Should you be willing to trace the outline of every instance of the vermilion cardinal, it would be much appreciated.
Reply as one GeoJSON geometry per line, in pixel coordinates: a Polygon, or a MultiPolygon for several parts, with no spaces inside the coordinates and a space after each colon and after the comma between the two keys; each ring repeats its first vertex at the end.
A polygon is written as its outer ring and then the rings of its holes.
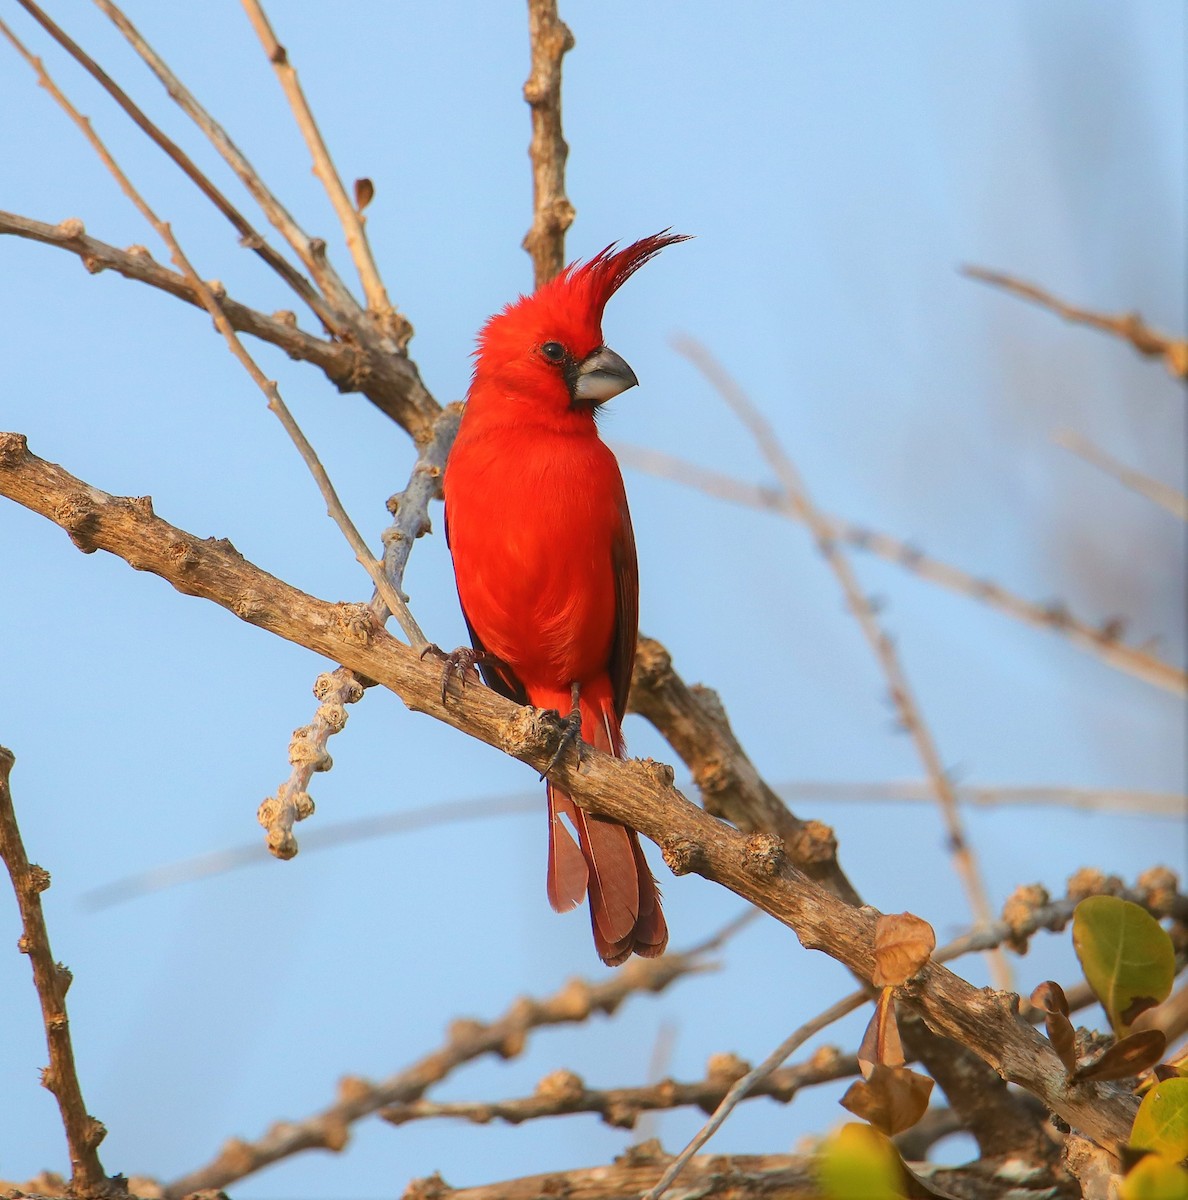
{"type": "MultiPolygon", "coordinates": [[[[514,701],[570,714],[569,733],[610,754],[623,755],[622,725],[635,654],[638,619],[638,569],[632,528],[618,463],[595,429],[597,407],[638,382],[627,362],[603,344],[601,320],[607,300],[645,261],[684,237],[663,232],[618,250],[612,244],[585,264],[572,264],[554,279],[491,318],[479,334],[473,381],[444,477],[447,540],[452,553],[459,598],[480,669],[489,686],[514,701]]],[[[653,958],[665,949],[667,932],[657,889],[633,829],[585,812],[550,782],[547,893],[554,910],[567,912],[589,895],[595,947],[603,961],[614,966],[636,953],[653,958]]]]}

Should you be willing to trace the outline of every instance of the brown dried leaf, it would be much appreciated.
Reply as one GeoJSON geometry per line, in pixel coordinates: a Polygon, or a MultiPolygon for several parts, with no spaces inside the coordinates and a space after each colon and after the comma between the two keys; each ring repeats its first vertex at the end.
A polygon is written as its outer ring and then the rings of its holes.
{"type": "Polygon", "coordinates": [[[1094,1061],[1074,1073],[1074,1080],[1090,1080],[1105,1081],[1122,1079],[1138,1075],[1159,1061],[1166,1047],[1166,1038],[1161,1030],[1148,1030],[1131,1034],[1121,1039],[1108,1048],[1094,1061]]]}
{"type": "Polygon", "coordinates": [[[909,1128],[916,1123],[927,1109],[934,1080],[903,1067],[891,1068],[875,1064],[868,1079],[855,1081],[839,1102],[849,1111],[866,1120],[889,1136],[893,1136],[909,1128]]]}
{"type": "Polygon", "coordinates": [[[906,1063],[899,1034],[892,989],[888,987],[882,990],[876,1003],[875,1011],[868,1025],[857,1053],[858,1062],[864,1078],[869,1078],[874,1066],[899,1067],[906,1063]]]}
{"type": "Polygon", "coordinates": [[[1031,995],[1030,1000],[1031,1004],[1041,1009],[1046,1013],[1056,1013],[1067,1017],[1071,1014],[1066,996],[1062,987],[1054,981],[1048,980],[1038,986],[1031,995]]]}
{"type": "Polygon", "coordinates": [[[1065,993],[1059,984],[1049,980],[1038,986],[1031,995],[1029,1002],[1045,1012],[1045,1022],[1049,1040],[1070,1075],[1075,1072],[1077,1059],[1075,1030],[1069,1018],[1070,1010],[1065,993]]]}
{"type": "Polygon", "coordinates": [[[361,214],[372,201],[375,194],[375,187],[371,179],[364,177],[355,180],[354,186],[356,210],[361,214]]]}
{"type": "Polygon", "coordinates": [[[922,918],[906,913],[880,916],[876,924],[874,944],[876,963],[871,982],[878,987],[901,985],[916,974],[927,962],[936,944],[935,932],[922,918]]]}

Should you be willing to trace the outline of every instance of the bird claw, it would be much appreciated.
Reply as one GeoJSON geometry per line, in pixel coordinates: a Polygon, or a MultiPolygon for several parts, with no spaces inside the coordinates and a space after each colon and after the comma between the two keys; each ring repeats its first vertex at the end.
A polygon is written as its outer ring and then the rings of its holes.
{"type": "Polygon", "coordinates": [[[421,659],[431,652],[443,660],[441,679],[441,698],[443,705],[447,702],[450,679],[455,676],[459,681],[459,685],[464,691],[467,681],[480,682],[480,677],[476,668],[479,663],[483,662],[486,656],[470,647],[460,647],[447,654],[434,644],[430,644],[421,651],[421,659]]]}
{"type": "Polygon", "coordinates": [[[578,686],[573,686],[573,709],[567,717],[561,719],[558,713],[560,738],[557,747],[545,769],[540,776],[541,781],[545,780],[548,774],[557,766],[570,744],[575,744],[577,751],[577,766],[580,771],[582,760],[581,717],[578,686]]]}

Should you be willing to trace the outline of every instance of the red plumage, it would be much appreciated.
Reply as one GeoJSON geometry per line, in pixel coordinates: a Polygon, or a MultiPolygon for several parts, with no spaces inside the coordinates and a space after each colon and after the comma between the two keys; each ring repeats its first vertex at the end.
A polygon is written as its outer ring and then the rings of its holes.
{"type": "MultiPolygon", "coordinates": [[[[617,251],[613,244],[585,264],[572,264],[553,280],[492,316],[479,335],[475,369],[464,415],[445,473],[446,526],[461,606],[487,683],[513,700],[568,713],[577,687],[583,740],[611,754],[623,754],[621,731],[634,659],[638,620],[638,572],[634,540],[622,479],[614,456],[598,436],[593,415],[600,404],[637,381],[626,363],[603,345],[601,321],[606,302],[634,271],[681,236],[662,232],[617,251]]],[[[602,960],[615,966],[634,952],[650,958],[663,952],[668,935],[657,892],[634,830],[584,812],[550,783],[547,891],[552,907],[565,912],[589,894],[595,945],[602,960]]]]}

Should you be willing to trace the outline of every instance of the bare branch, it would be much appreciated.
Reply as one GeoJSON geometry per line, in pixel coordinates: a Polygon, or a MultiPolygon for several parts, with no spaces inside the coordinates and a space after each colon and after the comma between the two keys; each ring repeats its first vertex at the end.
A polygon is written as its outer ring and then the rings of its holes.
{"type": "MultiPolygon", "coordinates": [[[[266,841],[271,853],[286,860],[299,851],[292,825],[312,814],[315,805],[308,791],[313,773],[330,769],[332,761],[327,749],[328,738],[345,727],[347,716],[345,706],[361,699],[366,684],[345,667],[318,676],[313,689],[320,703],[312,723],[295,730],[289,746],[289,760],[293,767],[290,777],[260,807],[257,818],[266,831],[266,841]]],[[[450,446],[456,436],[462,405],[448,405],[435,422],[433,436],[422,446],[406,489],[390,498],[387,504],[395,519],[384,533],[383,573],[393,593],[407,603],[401,584],[414,541],[430,530],[428,511],[430,500],[441,498],[441,483],[450,446]]],[[[379,624],[384,624],[391,613],[378,589],[369,604],[379,624]]]]}
{"type": "MultiPolygon", "coordinates": [[[[259,570],[225,542],[199,539],[154,516],[150,502],[112,497],[31,454],[21,434],[0,434],[0,493],[55,522],[85,551],[104,549],[170,581],[180,591],[208,599],[254,625],[332,659],[392,690],[412,709],[426,713],[542,771],[548,768],[561,733],[555,715],[516,705],[488,689],[473,687],[442,702],[439,671],[378,627],[367,606],[330,603],[316,599],[259,570]]],[[[677,873],[695,872],[732,890],[794,930],[804,946],[824,951],[863,979],[871,978],[875,910],[846,905],[787,864],[780,842],[765,834],[742,835],[692,804],[673,787],[671,769],[649,761],[622,761],[590,748],[580,766],[561,760],[548,775],[587,810],[633,827],[662,847],[669,867],[677,873]]],[[[903,990],[903,1000],[921,1013],[935,1031],[973,1049],[1002,1076],[1034,1093],[1067,1122],[1107,1145],[1125,1138],[1136,1108],[1134,1098],[1103,1088],[1067,1089],[1063,1065],[1043,1038],[1017,1020],[1011,997],[978,990],[933,961],[903,990]]]]}
{"type": "MultiPolygon", "coordinates": [[[[38,76],[38,83],[48,91],[79,128],[121,188],[170,249],[172,259],[201,299],[231,351],[264,395],[270,408],[290,437],[318,486],[331,517],[355,552],[356,559],[366,570],[413,645],[420,649],[426,645],[425,638],[399,592],[388,584],[379,563],[373,556],[341,503],[325,469],[281,397],[275,381],[268,380],[240,341],[212,289],[198,274],[182,250],[169,225],[158,217],[135,187],[95,132],[89,120],[73,106],[47,73],[41,60],[32,55],[6,25],[0,24],[0,29],[38,76]]],[[[27,7],[32,0],[21,0],[27,7]]]]}
{"type": "Polygon", "coordinates": [[[646,1194],[642,1200],[658,1200],[697,1153],[721,1126],[733,1110],[749,1094],[750,1089],[783,1063],[802,1044],[824,1028],[847,1015],[869,1000],[869,991],[860,988],[803,1024],[786,1039],[762,1062],[734,1083],[718,1105],[710,1119],[668,1166],[656,1184],[646,1194]]]}
{"type": "MultiPolygon", "coordinates": [[[[22,7],[78,62],[91,74],[129,116],[175,163],[194,183],[236,230],[242,244],[255,252],[274,270],[329,328],[337,327],[336,316],[306,278],[270,246],[180,147],[176,145],[84,51],[31,0],[18,0],[22,7]]],[[[21,51],[28,61],[31,57],[27,51],[21,51]]]]}
{"type": "Polygon", "coordinates": [[[527,0],[531,48],[531,70],[523,89],[524,97],[531,109],[532,134],[530,148],[533,178],[533,223],[523,241],[523,247],[533,260],[536,288],[555,277],[565,265],[565,235],[575,218],[575,211],[566,194],[564,174],[568,151],[563,135],[561,116],[562,58],[575,45],[572,33],[558,15],[557,0],[527,0]]]}
{"type": "MultiPolygon", "coordinates": [[[[700,370],[752,435],[758,447],[778,476],[789,507],[796,509],[812,533],[816,545],[843,590],[846,600],[887,680],[892,703],[905,730],[909,733],[936,795],[948,833],[950,849],[977,923],[986,925],[991,919],[989,903],[972,848],[966,837],[953,785],[942,763],[933,738],[912,691],[891,638],[884,631],[846,556],[842,553],[827,519],[817,510],[793,462],[780,445],[773,428],[703,345],[683,338],[674,347],[700,370]]],[[[992,951],[988,959],[999,987],[1010,987],[1010,971],[1002,955],[992,951]]]]}
{"type": "MultiPolygon", "coordinates": [[[[923,553],[920,549],[894,536],[821,514],[834,539],[873,554],[931,582],[970,597],[1023,622],[1061,634],[1079,648],[1092,653],[1110,665],[1154,685],[1181,695],[1188,693],[1188,673],[1149,654],[1119,642],[1122,622],[1113,620],[1098,628],[1073,616],[1064,604],[1041,604],[1025,600],[997,584],[979,578],[923,553]]],[[[618,443],[612,447],[623,465],[688,486],[728,501],[776,513],[790,520],[803,521],[802,514],[786,501],[782,490],[748,483],[659,451],[618,443]]]]}
{"type": "MultiPolygon", "coordinates": [[[[322,370],[340,392],[359,392],[392,420],[415,436],[427,433],[440,409],[421,381],[417,368],[407,356],[377,351],[368,346],[320,338],[299,329],[291,311],[266,315],[224,295],[220,284],[210,283],[231,326],[280,348],[294,360],[311,362],[322,370]]],[[[74,253],[92,275],[108,269],[163,291],[200,309],[205,306],[184,275],[156,261],[145,247],[134,246],[124,250],[86,235],[82,220],[73,217],[54,226],[0,210],[0,233],[22,237],[74,253]]]]}
{"type": "Polygon", "coordinates": [[[15,758],[11,751],[0,745],[0,854],[7,868],[17,900],[23,931],[17,947],[29,956],[44,1023],[50,1063],[42,1072],[42,1084],[56,1097],[70,1153],[72,1193],[82,1197],[96,1197],[117,1193],[120,1189],[110,1184],[100,1161],[97,1148],[107,1133],[103,1125],[88,1114],[75,1066],[65,999],[72,978],[69,969],[54,960],[39,894],[50,886],[50,874],[27,859],[14,810],[9,779],[15,758]]]}
{"type": "Polygon", "coordinates": [[[1115,316],[1104,315],[1067,304],[1038,286],[999,272],[976,266],[965,266],[962,270],[967,276],[1003,289],[1052,311],[1071,323],[1084,325],[1111,333],[1129,342],[1142,356],[1162,358],[1167,369],[1175,378],[1188,379],[1188,340],[1170,338],[1150,328],[1138,313],[1115,316]]]}
{"type": "Polygon", "coordinates": [[[342,1150],[349,1140],[351,1125],[387,1106],[417,1101],[427,1089],[464,1064],[491,1053],[508,1060],[523,1052],[530,1032],[543,1027],[582,1022],[597,1013],[612,1014],[630,995],[661,991],[680,978],[708,968],[699,952],[693,951],[652,960],[634,959],[604,982],[596,984],[574,978],[561,991],[543,999],[519,998],[501,1018],[489,1023],[460,1019],[451,1024],[444,1044],[404,1070],[376,1084],[361,1078],[345,1078],[339,1082],[337,1101],[322,1111],[299,1121],[280,1121],[255,1142],[231,1140],[212,1163],[166,1185],[165,1200],[180,1200],[194,1191],[219,1189],[280,1160],[309,1149],[342,1150]]]}
{"type": "Polygon", "coordinates": [[[1071,429],[1062,429],[1053,433],[1053,439],[1059,445],[1117,479],[1121,484],[1168,511],[1183,521],[1188,521],[1188,496],[1174,488],[1132,468],[1126,466],[1082,435],[1071,429]]]}
{"type": "Polygon", "coordinates": [[[381,279],[366,236],[363,217],[348,197],[285,49],[277,40],[259,0],[243,0],[248,17],[276,73],[312,159],[314,173],[321,183],[339,219],[348,248],[362,284],[369,312],[382,332],[402,350],[411,335],[411,327],[392,307],[381,279]]]}
{"type": "Polygon", "coordinates": [[[797,818],[761,777],[737,740],[717,694],[700,684],[690,687],[675,673],[669,654],[660,643],[641,634],[638,643],[628,707],[644,716],[659,730],[691,772],[707,812],[725,818],[746,832],[768,832],[780,838],[790,859],[800,870],[852,905],[862,901],[838,863],[833,832],[821,822],[797,818]]]}
{"type": "Polygon", "coordinates": [[[96,5],[109,17],[165,88],[168,94],[195,123],[232,169],[272,224],[298,255],[334,309],[337,320],[331,327],[340,332],[347,318],[354,315],[358,307],[356,300],[328,260],[324,243],[310,238],[262,179],[225,130],[197,101],[112,0],[95,0],[96,5]]]}
{"type": "MultiPolygon", "coordinates": [[[[591,1113],[599,1115],[604,1123],[615,1127],[634,1128],[642,1115],[691,1106],[711,1114],[735,1082],[749,1070],[749,1066],[730,1053],[711,1056],[704,1079],[685,1083],[666,1078],[650,1086],[592,1089],[575,1073],[561,1069],[541,1079],[532,1097],[484,1102],[437,1102],[423,1099],[382,1109],[378,1115],[393,1125],[434,1118],[455,1118],[481,1124],[497,1121],[515,1124],[551,1116],[591,1113]]],[[[788,1104],[802,1088],[853,1076],[858,1072],[857,1059],[832,1047],[822,1047],[800,1064],[772,1072],[749,1089],[747,1098],[767,1097],[788,1104]]]]}

